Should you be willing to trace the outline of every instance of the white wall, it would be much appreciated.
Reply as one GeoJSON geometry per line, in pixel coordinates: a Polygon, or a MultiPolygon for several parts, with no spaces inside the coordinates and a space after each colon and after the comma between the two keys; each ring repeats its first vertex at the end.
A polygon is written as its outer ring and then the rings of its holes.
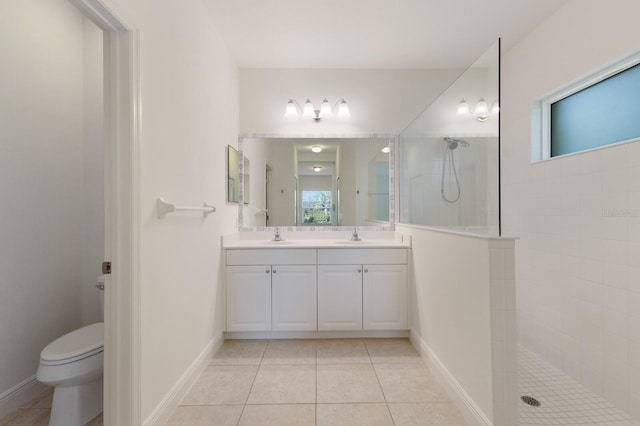
{"type": "Polygon", "coordinates": [[[387,177],[384,187],[387,193],[383,194],[379,192],[379,187],[378,178],[376,174],[376,162],[386,162],[386,167],[388,172],[388,165],[389,155],[381,152],[382,148],[389,145],[388,139],[359,139],[357,142],[357,154],[354,169],[357,173],[357,189],[358,193],[355,195],[356,201],[356,224],[363,225],[367,224],[371,220],[376,220],[378,211],[385,203],[382,198],[387,200],[385,209],[388,215],[388,190],[389,186],[387,177]]]}
{"type": "Polygon", "coordinates": [[[243,225],[252,227],[257,226],[266,226],[266,214],[257,212],[266,208],[266,191],[265,170],[267,164],[273,166],[272,154],[270,148],[271,144],[265,142],[259,139],[250,139],[248,138],[243,140],[243,145],[242,147],[244,156],[250,160],[250,195],[249,204],[245,204],[243,210],[243,225]]]}
{"type": "Polygon", "coordinates": [[[82,324],[85,325],[101,321],[101,294],[96,288],[97,278],[101,273],[101,263],[104,259],[104,159],[103,86],[103,31],[88,19],[84,19],[83,82],[83,182],[82,263],[82,324]]]}
{"type": "Polygon", "coordinates": [[[240,129],[242,133],[310,134],[325,134],[399,133],[425,108],[460,74],[461,70],[382,70],[294,69],[242,69],[240,73],[240,129]],[[317,108],[325,97],[333,104],[342,97],[348,101],[351,118],[330,118],[317,123],[310,119],[284,117],[286,103],[290,98],[295,100],[302,106],[308,97],[317,108]]]}
{"type": "Polygon", "coordinates": [[[273,143],[272,160],[272,180],[271,184],[272,192],[272,201],[270,211],[271,226],[291,226],[295,221],[295,213],[294,204],[296,187],[294,176],[297,176],[297,154],[294,146],[284,143],[273,143]]]}
{"type": "Polygon", "coordinates": [[[208,12],[200,0],[174,1],[112,0],[140,31],[140,73],[142,106],[141,153],[141,302],[142,308],[141,329],[142,343],[141,419],[149,421],[160,413],[162,401],[200,355],[205,354],[215,335],[219,337],[223,327],[220,255],[220,236],[236,231],[237,205],[226,205],[225,145],[236,145],[238,130],[238,69],[212,23],[208,12]],[[156,198],[161,196],[180,205],[200,205],[205,201],[212,203],[218,210],[206,218],[197,213],[174,213],[161,220],[156,217],[156,198]]]}
{"type": "Polygon", "coordinates": [[[481,419],[487,419],[496,425],[512,425],[517,423],[517,411],[515,397],[517,393],[517,360],[515,340],[515,311],[513,241],[461,235],[399,224],[395,230],[411,237],[413,255],[410,273],[410,325],[413,339],[418,342],[427,355],[453,391],[453,397],[471,424],[483,424],[481,419]],[[475,413],[467,408],[475,405],[475,413]]]}
{"type": "Polygon", "coordinates": [[[533,100],[639,46],[640,34],[637,30],[637,17],[640,13],[640,3],[634,0],[618,0],[606,3],[594,0],[576,0],[570,2],[504,55],[502,74],[503,228],[505,233],[519,237],[517,263],[519,337],[522,343],[556,366],[635,417],[640,418],[640,219],[637,214],[627,218],[602,217],[602,209],[636,209],[640,207],[640,146],[638,142],[575,155],[530,165],[530,114],[533,100]]]}
{"type": "MultiPolygon", "coordinates": [[[[81,326],[83,309],[83,248],[95,253],[102,243],[86,245],[83,236],[83,213],[83,195],[90,182],[82,177],[85,159],[83,141],[83,55],[91,49],[91,44],[83,53],[83,18],[66,0],[3,2],[0,6],[0,95],[0,198],[3,208],[0,220],[0,349],[0,402],[8,404],[0,407],[0,418],[11,408],[11,401],[3,399],[7,391],[32,378],[36,373],[40,352],[50,341],[81,326]]],[[[87,304],[87,313],[93,308],[87,304]]]]}
{"type": "Polygon", "coordinates": [[[340,177],[340,214],[341,216],[339,221],[341,225],[350,225],[357,224],[357,204],[358,196],[356,195],[357,187],[357,163],[358,153],[356,140],[347,140],[346,143],[341,143],[337,154],[339,158],[338,164],[339,168],[337,173],[340,177]]]}

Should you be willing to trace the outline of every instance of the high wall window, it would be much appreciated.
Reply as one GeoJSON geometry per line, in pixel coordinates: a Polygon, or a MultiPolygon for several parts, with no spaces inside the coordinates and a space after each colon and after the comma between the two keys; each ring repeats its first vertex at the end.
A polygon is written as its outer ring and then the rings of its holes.
{"type": "Polygon", "coordinates": [[[536,161],[592,149],[621,142],[636,140],[640,138],[640,54],[635,53],[599,69],[584,77],[547,95],[534,103],[533,125],[533,143],[532,160],[536,161]]]}

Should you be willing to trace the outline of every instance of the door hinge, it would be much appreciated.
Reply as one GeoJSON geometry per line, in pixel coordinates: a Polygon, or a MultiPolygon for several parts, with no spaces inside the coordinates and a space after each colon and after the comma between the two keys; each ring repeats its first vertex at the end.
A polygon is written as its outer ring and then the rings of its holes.
{"type": "Polygon", "coordinates": [[[111,274],[112,267],[111,262],[112,261],[104,261],[102,264],[102,274],[111,274]]]}

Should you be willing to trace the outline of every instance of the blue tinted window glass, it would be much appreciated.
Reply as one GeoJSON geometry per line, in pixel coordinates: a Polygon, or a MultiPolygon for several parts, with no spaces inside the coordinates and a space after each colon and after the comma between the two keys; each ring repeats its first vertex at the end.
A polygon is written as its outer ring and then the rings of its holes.
{"type": "Polygon", "coordinates": [[[584,150],[640,137],[640,64],[639,64],[578,92],[551,105],[551,157],[584,150]]]}

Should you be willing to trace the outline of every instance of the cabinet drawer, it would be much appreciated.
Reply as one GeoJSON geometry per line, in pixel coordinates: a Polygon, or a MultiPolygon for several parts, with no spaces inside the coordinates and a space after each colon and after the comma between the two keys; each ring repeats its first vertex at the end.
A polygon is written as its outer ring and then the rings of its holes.
{"type": "Polygon", "coordinates": [[[277,265],[281,264],[292,265],[300,264],[305,265],[316,265],[316,249],[242,249],[238,250],[226,249],[226,265],[277,265]]]}
{"type": "Polygon", "coordinates": [[[318,249],[318,264],[408,264],[408,250],[405,248],[378,249],[374,248],[351,248],[349,249],[318,249]]]}

